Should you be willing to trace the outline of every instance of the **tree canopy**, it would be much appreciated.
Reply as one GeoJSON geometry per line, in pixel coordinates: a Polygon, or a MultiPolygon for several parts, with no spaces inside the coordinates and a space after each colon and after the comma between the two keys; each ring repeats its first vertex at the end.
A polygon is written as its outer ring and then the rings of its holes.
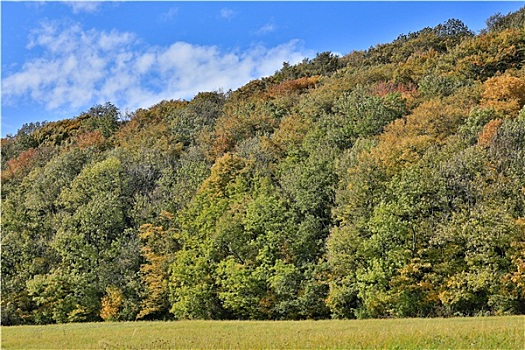
{"type": "Polygon", "coordinates": [[[299,319],[524,314],[525,304],[525,9],[506,15],[496,14],[487,20],[487,28],[476,35],[457,19],[396,38],[393,42],[339,57],[327,51],[296,65],[285,64],[274,75],[252,81],[234,92],[201,92],[190,101],[168,100],[125,116],[111,103],[96,106],[72,119],[24,125],[16,134],[2,139],[2,282],[1,317],[2,325],[154,319],[299,319]]]}

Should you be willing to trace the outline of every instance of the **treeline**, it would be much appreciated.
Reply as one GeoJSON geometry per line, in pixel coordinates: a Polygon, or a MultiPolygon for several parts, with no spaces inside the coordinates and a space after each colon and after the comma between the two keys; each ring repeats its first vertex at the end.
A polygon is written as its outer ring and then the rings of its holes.
{"type": "Polygon", "coordinates": [[[297,319],[525,314],[525,7],[514,14],[491,16],[484,31],[476,36],[458,19],[402,36],[393,42],[339,57],[324,52],[297,65],[286,64],[272,76],[251,82],[234,92],[205,92],[188,101],[168,101],[124,115],[109,102],[69,120],[25,125],[16,135],[2,139],[2,276],[1,321],[3,325],[110,320],[173,319],[297,319]]]}

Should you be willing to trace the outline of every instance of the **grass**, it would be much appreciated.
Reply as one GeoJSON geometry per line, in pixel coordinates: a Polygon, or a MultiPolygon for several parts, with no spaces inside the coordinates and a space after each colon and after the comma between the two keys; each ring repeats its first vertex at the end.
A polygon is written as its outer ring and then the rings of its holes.
{"type": "Polygon", "coordinates": [[[2,327],[1,349],[196,349],[329,349],[384,348],[395,349],[525,349],[525,316],[509,316],[504,317],[455,318],[447,319],[417,319],[296,321],[197,321],[97,323],[31,326],[2,327]]]}

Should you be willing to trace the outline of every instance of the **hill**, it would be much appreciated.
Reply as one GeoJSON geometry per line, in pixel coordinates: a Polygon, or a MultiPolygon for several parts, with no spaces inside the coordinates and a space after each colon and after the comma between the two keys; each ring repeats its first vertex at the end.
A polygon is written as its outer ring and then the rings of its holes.
{"type": "Polygon", "coordinates": [[[56,122],[29,124],[2,142],[2,324],[36,324],[108,320],[163,319],[309,319],[524,314],[525,302],[525,7],[517,12],[489,17],[486,29],[475,36],[459,19],[397,37],[395,41],[339,57],[327,52],[293,66],[286,63],[275,75],[253,81],[233,92],[201,92],[190,101],[171,100],[124,115],[112,103],[96,106],[76,117],[56,122]]]}

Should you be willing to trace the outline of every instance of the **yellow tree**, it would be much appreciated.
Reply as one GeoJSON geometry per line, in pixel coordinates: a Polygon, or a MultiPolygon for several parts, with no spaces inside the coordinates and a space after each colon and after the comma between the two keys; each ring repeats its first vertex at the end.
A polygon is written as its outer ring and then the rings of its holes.
{"type": "MultiPolygon", "coordinates": [[[[141,310],[136,318],[141,319],[155,317],[166,317],[169,309],[168,269],[176,246],[172,230],[166,230],[161,226],[154,226],[150,224],[145,224],[140,227],[139,236],[142,243],[141,254],[146,261],[140,268],[141,277],[146,289],[145,297],[142,301],[141,310]]],[[[169,218],[173,217],[170,213],[164,212],[163,216],[169,218]]]]}
{"type": "Polygon", "coordinates": [[[525,103],[525,79],[512,76],[505,74],[506,75],[497,76],[490,78],[484,83],[484,91],[482,97],[481,106],[487,108],[492,108],[503,117],[509,118],[513,118],[517,117],[519,112],[525,103]]]}

